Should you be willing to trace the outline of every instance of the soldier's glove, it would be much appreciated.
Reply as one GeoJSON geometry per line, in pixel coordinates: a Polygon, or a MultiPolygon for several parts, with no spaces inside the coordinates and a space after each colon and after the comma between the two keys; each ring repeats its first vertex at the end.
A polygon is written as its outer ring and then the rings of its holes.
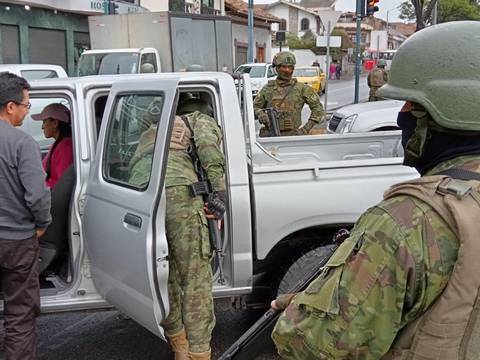
{"type": "Polygon", "coordinates": [[[213,215],[216,220],[220,220],[223,219],[225,211],[226,211],[226,192],[224,191],[219,191],[212,194],[209,196],[208,201],[206,205],[206,211],[208,215],[213,215]]]}
{"type": "Polygon", "coordinates": [[[309,133],[309,131],[303,127],[301,127],[296,130],[296,135],[308,135],[309,133]]]}
{"type": "Polygon", "coordinates": [[[285,310],[291,302],[296,293],[288,293],[286,294],[282,294],[277,297],[272,303],[272,307],[277,310],[285,310]]]}
{"type": "Polygon", "coordinates": [[[270,122],[269,118],[266,112],[267,111],[259,111],[257,115],[258,120],[261,124],[266,126],[268,127],[270,122]]]}

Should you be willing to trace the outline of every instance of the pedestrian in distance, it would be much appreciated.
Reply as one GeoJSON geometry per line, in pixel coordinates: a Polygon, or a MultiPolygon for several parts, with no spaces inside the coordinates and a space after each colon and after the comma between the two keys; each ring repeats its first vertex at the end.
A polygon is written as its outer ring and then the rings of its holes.
{"type": "Polygon", "coordinates": [[[377,67],[371,71],[369,73],[367,77],[367,83],[370,89],[369,96],[369,101],[377,101],[384,100],[384,98],[378,96],[376,91],[388,81],[388,74],[385,68],[386,66],[386,61],[383,59],[379,59],[377,63],[377,67]]]}
{"type": "Polygon", "coordinates": [[[416,168],[422,176],[394,186],[384,194],[384,200],[364,213],[355,225],[348,239],[342,243],[327,263],[321,275],[303,292],[281,296],[271,304],[276,308],[286,308],[278,320],[272,336],[280,355],[285,359],[366,359],[463,360],[478,359],[480,338],[479,330],[480,244],[477,237],[480,232],[480,111],[480,94],[480,22],[460,21],[440,24],[419,31],[402,44],[392,62],[389,82],[377,91],[381,97],[407,101],[396,119],[402,133],[402,144],[405,151],[404,164],[416,168]]]}
{"type": "Polygon", "coordinates": [[[51,220],[50,211],[50,192],[45,183],[45,175],[43,171],[39,146],[32,137],[16,127],[20,126],[30,109],[29,94],[30,86],[26,80],[11,73],[0,73],[0,285],[4,301],[4,324],[5,332],[4,349],[7,360],[36,360],[36,317],[39,313],[40,305],[38,270],[38,237],[42,236],[51,220]]]}
{"type": "Polygon", "coordinates": [[[304,135],[308,135],[311,129],[315,126],[320,123],[324,116],[324,111],[318,95],[310,86],[297,82],[297,79],[292,78],[293,72],[296,62],[295,56],[290,52],[281,52],[276,54],[272,62],[276,70],[278,75],[275,80],[270,80],[260,91],[255,98],[254,103],[254,110],[255,114],[262,126],[260,133],[260,137],[270,136],[273,123],[267,112],[274,114],[279,130],[279,136],[304,135]],[[305,103],[310,107],[311,113],[307,122],[302,126],[301,112],[305,103]]]}
{"type": "Polygon", "coordinates": [[[336,66],[335,62],[333,62],[330,64],[329,71],[329,79],[331,80],[335,80],[336,78],[336,66]]]}
{"type": "Polygon", "coordinates": [[[335,70],[336,80],[340,80],[342,69],[341,65],[340,64],[339,62],[336,66],[335,70]]]}

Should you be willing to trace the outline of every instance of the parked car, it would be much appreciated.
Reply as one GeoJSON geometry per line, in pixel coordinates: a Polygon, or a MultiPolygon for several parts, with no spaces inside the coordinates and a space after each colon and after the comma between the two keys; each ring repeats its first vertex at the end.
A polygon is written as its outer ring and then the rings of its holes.
{"type": "Polygon", "coordinates": [[[400,130],[396,122],[398,113],[404,104],[404,101],[394,100],[383,100],[385,101],[368,102],[349,105],[342,107],[331,114],[327,128],[327,133],[337,133],[381,131],[392,130],[400,130]]]}
{"type": "Polygon", "coordinates": [[[293,75],[299,82],[304,83],[311,86],[316,92],[321,93],[325,91],[326,76],[324,72],[320,68],[316,66],[310,66],[306,67],[296,67],[294,70],[293,75]]]}
{"type": "Polygon", "coordinates": [[[251,81],[252,94],[254,98],[257,94],[268,81],[275,78],[277,75],[272,64],[268,63],[249,63],[238,66],[234,73],[237,74],[249,74],[251,81]]]}
{"type": "Polygon", "coordinates": [[[41,79],[56,78],[64,78],[69,77],[65,71],[61,66],[48,64],[2,64],[0,67],[0,72],[10,72],[23,77],[29,81],[41,79]]]}

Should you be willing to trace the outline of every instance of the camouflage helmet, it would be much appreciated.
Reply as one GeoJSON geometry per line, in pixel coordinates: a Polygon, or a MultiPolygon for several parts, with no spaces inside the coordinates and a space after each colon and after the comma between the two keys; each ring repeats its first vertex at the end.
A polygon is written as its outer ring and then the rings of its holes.
{"type": "Polygon", "coordinates": [[[280,52],[275,55],[273,59],[272,63],[274,66],[287,65],[295,66],[296,62],[296,60],[294,54],[290,52],[286,51],[282,52],[280,52]]]}
{"type": "Polygon", "coordinates": [[[377,63],[377,67],[386,67],[387,63],[385,59],[379,59],[377,63]]]}
{"type": "Polygon", "coordinates": [[[480,131],[480,74],[480,21],[457,21],[444,23],[426,28],[416,33],[404,42],[396,53],[391,65],[388,83],[377,90],[377,95],[382,97],[409,101],[419,104],[425,108],[436,124],[445,129],[476,131],[480,131]]]}

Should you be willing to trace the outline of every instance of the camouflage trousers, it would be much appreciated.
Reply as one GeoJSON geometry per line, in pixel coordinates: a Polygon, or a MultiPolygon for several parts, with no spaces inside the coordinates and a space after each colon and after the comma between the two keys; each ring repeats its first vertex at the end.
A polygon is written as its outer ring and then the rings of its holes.
{"type": "Polygon", "coordinates": [[[166,188],[167,203],[166,216],[166,230],[169,249],[169,271],[168,290],[170,306],[170,313],[162,324],[167,333],[171,335],[179,332],[184,328],[186,332],[191,352],[204,352],[210,350],[211,333],[215,324],[215,320],[212,293],[212,272],[210,263],[211,253],[208,231],[208,224],[203,211],[203,200],[199,197],[191,198],[187,186],[175,186],[166,188]]]}
{"type": "Polygon", "coordinates": [[[380,87],[371,87],[370,90],[369,94],[369,98],[368,101],[370,102],[374,101],[378,101],[385,100],[384,98],[380,97],[377,96],[376,93],[379,88],[380,87]]]}

